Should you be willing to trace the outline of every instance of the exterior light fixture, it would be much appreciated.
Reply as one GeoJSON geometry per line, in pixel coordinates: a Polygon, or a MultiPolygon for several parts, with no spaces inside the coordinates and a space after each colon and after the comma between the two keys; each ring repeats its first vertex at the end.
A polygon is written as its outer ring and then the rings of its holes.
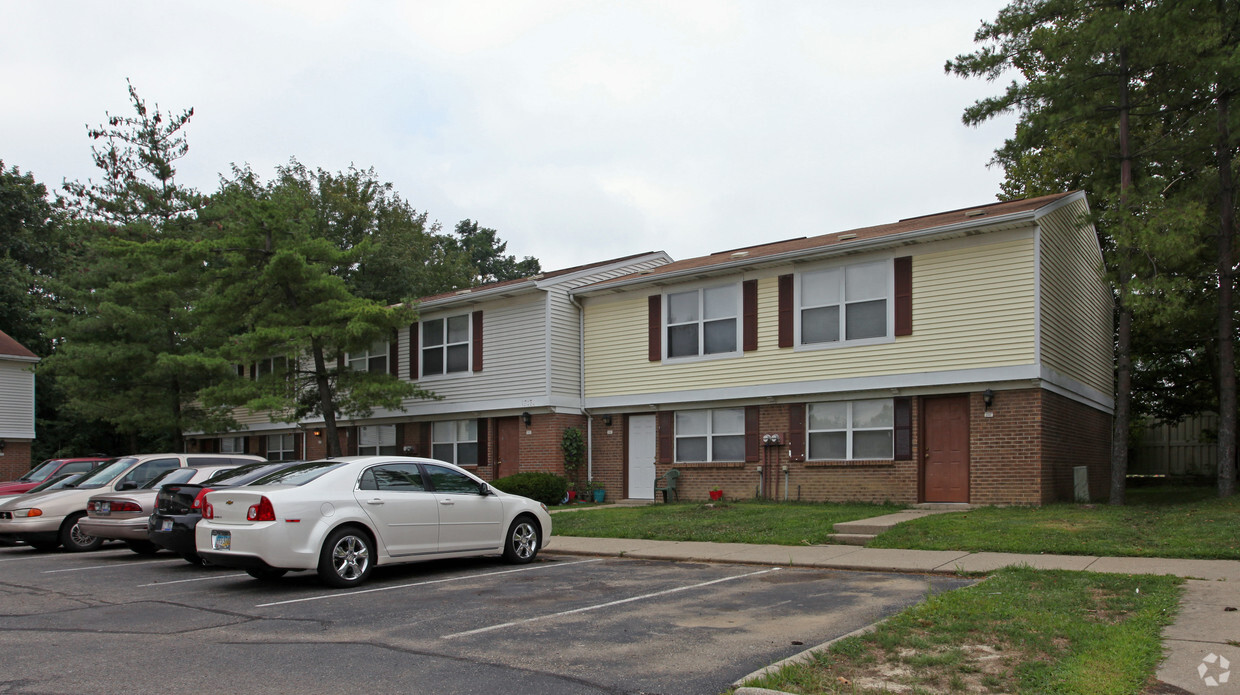
{"type": "Polygon", "coordinates": [[[322,434],[322,430],[318,429],[314,429],[311,434],[316,437],[320,437],[322,434]]]}
{"type": "Polygon", "coordinates": [[[992,409],[994,398],[994,391],[988,388],[984,391],[982,395],[985,408],[988,411],[992,409]]]}
{"type": "Polygon", "coordinates": [[[527,427],[531,426],[532,416],[528,411],[521,414],[521,419],[524,425],[527,427]]]}
{"type": "Polygon", "coordinates": [[[602,416],[602,422],[605,427],[612,427],[612,416],[609,414],[602,416]]]}

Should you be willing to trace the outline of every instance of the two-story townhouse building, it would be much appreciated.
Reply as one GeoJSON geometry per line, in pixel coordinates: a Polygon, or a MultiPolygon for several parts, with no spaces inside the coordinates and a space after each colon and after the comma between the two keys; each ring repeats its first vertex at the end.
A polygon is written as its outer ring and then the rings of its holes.
{"type": "Polygon", "coordinates": [[[676,467],[683,496],[701,499],[716,486],[736,498],[1009,504],[1038,504],[1072,497],[1073,468],[1086,466],[1093,495],[1106,492],[1112,405],[1112,300],[1084,194],[1078,192],[974,207],[843,232],[757,245],[662,265],[575,289],[571,295],[583,306],[585,409],[591,416],[591,473],[618,496],[650,499],[655,476],[676,467]]]}
{"type": "MultiPolygon", "coordinates": [[[[340,420],[338,432],[344,454],[403,454],[432,457],[465,466],[487,480],[523,471],[563,471],[560,441],[566,428],[587,426],[582,408],[581,313],[570,294],[574,288],[668,264],[672,259],[663,252],[649,252],[418,299],[419,320],[390,341],[375,344],[365,352],[346,355],[340,360],[345,368],[386,371],[434,393],[437,399],[407,399],[398,410],[379,409],[364,418],[340,420]]],[[[239,412],[235,416],[244,429],[233,433],[191,435],[190,449],[205,451],[229,450],[263,454],[270,459],[318,458],[327,454],[321,419],[294,423],[271,422],[266,413],[239,412]]],[[[246,368],[256,378],[279,366],[261,363],[246,368]]]]}
{"type": "Polygon", "coordinates": [[[35,437],[35,378],[33,368],[40,360],[35,354],[5,333],[0,330],[0,480],[13,480],[26,473],[31,467],[31,445],[35,437]]]}

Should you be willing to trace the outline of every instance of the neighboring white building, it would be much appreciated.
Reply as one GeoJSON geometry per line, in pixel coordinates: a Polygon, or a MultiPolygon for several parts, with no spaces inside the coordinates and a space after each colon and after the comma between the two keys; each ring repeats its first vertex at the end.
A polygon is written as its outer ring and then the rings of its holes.
{"type": "Polygon", "coordinates": [[[0,480],[11,480],[25,473],[31,466],[31,444],[35,436],[35,378],[33,369],[40,359],[32,352],[0,330],[0,480]]]}

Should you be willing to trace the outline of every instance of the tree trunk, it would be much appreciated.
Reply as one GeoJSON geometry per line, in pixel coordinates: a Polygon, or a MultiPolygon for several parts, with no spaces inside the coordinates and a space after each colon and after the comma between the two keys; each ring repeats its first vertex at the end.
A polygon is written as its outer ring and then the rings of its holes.
{"type": "Polygon", "coordinates": [[[328,376],[322,343],[316,337],[312,342],[312,350],[315,367],[315,381],[319,396],[320,408],[324,418],[324,434],[328,458],[339,458],[342,454],[337,429],[334,409],[334,400],[328,376]]]}
{"type": "Polygon", "coordinates": [[[1218,131],[1217,158],[1219,174],[1219,197],[1220,219],[1218,239],[1218,275],[1219,287],[1217,323],[1219,414],[1217,476],[1218,496],[1223,497],[1234,495],[1236,485],[1236,437],[1237,409],[1234,314],[1234,256],[1235,218],[1231,147],[1229,127],[1229,97],[1224,93],[1219,96],[1217,102],[1218,131]]]}
{"type": "Polygon", "coordinates": [[[1132,311],[1128,303],[1130,233],[1122,228],[1128,224],[1128,193],[1132,185],[1132,163],[1130,151],[1129,105],[1129,80],[1126,48],[1121,47],[1119,53],[1120,90],[1119,103],[1120,195],[1120,240],[1117,250],[1119,284],[1116,347],[1116,397],[1111,448],[1111,476],[1110,505],[1123,505],[1125,501],[1131,402],[1131,335],[1132,311]]]}

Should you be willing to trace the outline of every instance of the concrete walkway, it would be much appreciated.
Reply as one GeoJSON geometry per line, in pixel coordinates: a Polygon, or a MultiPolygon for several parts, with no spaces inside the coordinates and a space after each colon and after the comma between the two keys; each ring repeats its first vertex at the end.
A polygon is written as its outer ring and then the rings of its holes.
{"type": "MultiPolygon", "coordinates": [[[[1038,568],[1133,574],[1166,574],[1189,578],[1176,621],[1164,630],[1163,641],[1166,656],[1157,673],[1160,685],[1149,693],[1208,693],[1212,695],[1240,695],[1240,610],[1240,561],[1011,554],[1007,553],[882,549],[843,545],[795,546],[663,541],[553,536],[547,552],[676,561],[723,562],[829,569],[921,573],[987,572],[1014,564],[1038,568]]],[[[753,695],[765,691],[743,688],[736,695],[753,695]]],[[[821,644],[800,655],[823,648],[821,644]]]]}

